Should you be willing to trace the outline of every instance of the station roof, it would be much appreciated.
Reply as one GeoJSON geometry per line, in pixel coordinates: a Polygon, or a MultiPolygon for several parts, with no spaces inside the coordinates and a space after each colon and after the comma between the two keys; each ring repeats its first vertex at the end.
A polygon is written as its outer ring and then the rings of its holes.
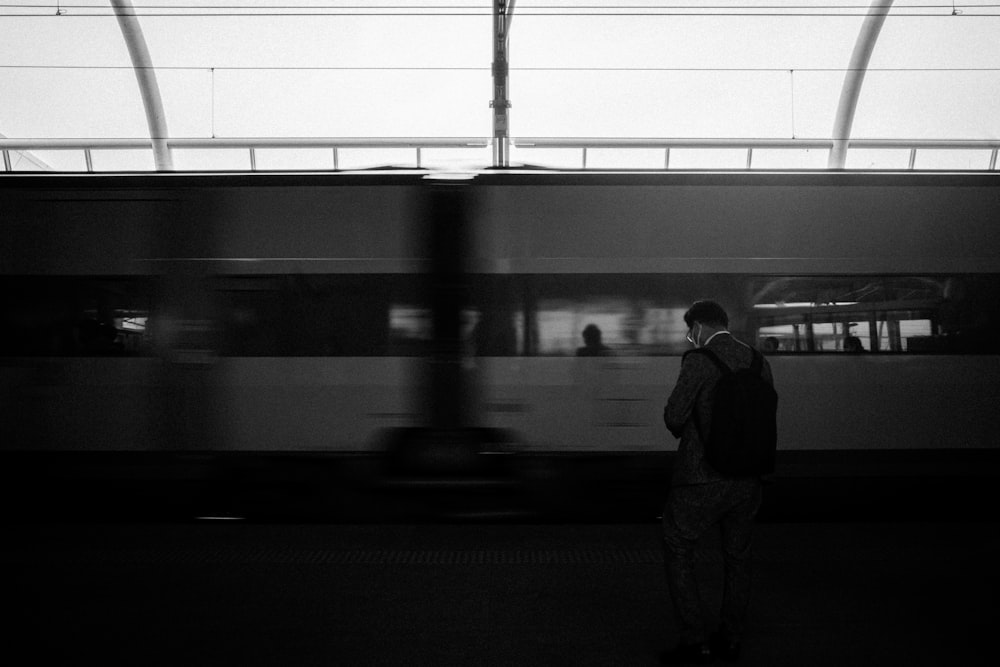
{"type": "Polygon", "coordinates": [[[1000,2],[935,0],[539,0],[273,0],[89,0],[0,2],[0,145],[4,171],[154,171],[150,122],[137,73],[152,73],[162,100],[162,116],[174,170],[330,170],[388,165],[435,168],[484,168],[493,164],[493,109],[494,13],[497,3],[508,12],[510,163],[560,168],[733,169],[828,169],[833,141],[851,139],[844,166],[850,169],[996,170],[1000,133],[1000,2]],[[136,69],[120,18],[125,15],[137,23],[148,50],[149,68],[136,69]],[[848,136],[838,131],[838,107],[853,71],[858,100],[848,136]],[[860,68],[852,54],[868,45],[871,58],[860,68]]]}

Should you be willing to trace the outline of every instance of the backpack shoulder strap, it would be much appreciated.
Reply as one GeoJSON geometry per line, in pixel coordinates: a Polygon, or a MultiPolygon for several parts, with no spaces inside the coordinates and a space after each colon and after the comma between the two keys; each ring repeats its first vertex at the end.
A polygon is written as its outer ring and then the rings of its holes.
{"type": "Polygon", "coordinates": [[[748,371],[754,375],[762,375],[763,369],[763,355],[755,348],[741,341],[736,341],[751,352],[752,356],[751,364],[748,371]]]}
{"type": "Polygon", "coordinates": [[[731,373],[732,371],[714,352],[706,348],[697,348],[685,352],[684,357],[690,354],[700,354],[706,356],[714,362],[714,363],[724,375],[731,373]]]}

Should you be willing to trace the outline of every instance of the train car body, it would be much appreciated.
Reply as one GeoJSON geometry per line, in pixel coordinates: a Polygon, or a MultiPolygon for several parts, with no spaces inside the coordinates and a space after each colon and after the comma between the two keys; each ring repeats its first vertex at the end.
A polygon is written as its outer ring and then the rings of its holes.
{"type": "Polygon", "coordinates": [[[1000,427],[1000,355],[991,336],[1000,322],[1000,178],[992,174],[726,173],[482,173],[465,182],[440,182],[415,173],[0,177],[0,280],[4,287],[1,439],[6,451],[371,452],[381,448],[385,432],[438,424],[503,432],[495,447],[505,452],[631,453],[675,450],[660,417],[687,348],[682,313],[697,298],[715,298],[729,310],[734,335],[767,351],[779,394],[779,448],[786,451],[994,449],[1000,427]],[[603,331],[603,347],[589,350],[581,334],[589,324],[603,331]],[[848,336],[862,341],[863,354],[844,352],[848,336]]]}

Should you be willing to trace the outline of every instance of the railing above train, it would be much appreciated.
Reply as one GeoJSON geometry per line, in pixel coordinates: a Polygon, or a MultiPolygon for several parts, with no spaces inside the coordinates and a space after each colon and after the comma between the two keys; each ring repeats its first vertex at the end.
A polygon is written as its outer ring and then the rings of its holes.
{"type": "MultiPolygon", "coordinates": [[[[179,138],[166,141],[171,150],[245,152],[245,156],[226,162],[225,171],[264,171],[270,168],[258,162],[258,151],[311,149],[329,152],[327,166],[316,167],[314,163],[298,170],[339,170],[357,168],[343,163],[343,150],[401,149],[413,151],[413,161],[392,160],[394,166],[421,169],[441,165],[427,159],[425,151],[440,149],[468,151],[467,159],[447,158],[443,161],[488,165],[492,139],[476,137],[426,138],[245,138],[179,138]]],[[[679,150],[726,149],[745,152],[745,161],[724,166],[747,169],[782,168],[773,164],[763,165],[754,159],[764,151],[831,151],[834,144],[833,139],[734,139],[594,138],[519,138],[511,140],[511,146],[525,155],[535,149],[579,151],[579,163],[571,164],[564,160],[552,167],[591,169],[607,168],[593,163],[592,150],[645,151],[645,158],[634,164],[619,159],[619,168],[678,169],[689,168],[671,157],[679,150]],[[662,160],[649,160],[649,151],[662,152],[662,160]]],[[[148,167],[138,171],[154,171],[150,141],[143,139],[22,139],[0,138],[3,171],[81,172],[122,171],[95,164],[94,157],[113,151],[144,151],[149,153],[148,167]],[[50,151],[82,153],[83,159],[74,169],[55,169],[36,154],[50,151]]],[[[935,151],[964,151],[970,159],[961,168],[943,169],[961,171],[997,171],[1000,139],[971,140],[852,139],[848,149],[908,153],[895,169],[919,170],[918,156],[935,151]]],[[[871,167],[882,169],[884,164],[871,167]]],[[[932,168],[942,170],[936,163],[932,168]]]]}
{"type": "MultiPolygon", "coordinates": [[[[581,168],[588,169],[588,151],[596,149],[653,150],[663,152],[663,170],[677,168],[671,164],[671,151],[678,149],[726,149],[745,150],[745,169],[760,168],[754,165],[754,150],[822,150],[830,152],[834,145],[833,139],[696,139],[600,138],[521,138],[514,141],[514,145],[521,148],[575,149],[581,151],[581,168]]],[[[990,171],[997,169],[1000,140],[916,140],[854,139],[849,142],[848,150],[859,149],[890,151],[908,151],[907,171],[916,169],[918,151],[928,151],[957,150],[982,152],[986,168],[977,170],[990,171]]]]}

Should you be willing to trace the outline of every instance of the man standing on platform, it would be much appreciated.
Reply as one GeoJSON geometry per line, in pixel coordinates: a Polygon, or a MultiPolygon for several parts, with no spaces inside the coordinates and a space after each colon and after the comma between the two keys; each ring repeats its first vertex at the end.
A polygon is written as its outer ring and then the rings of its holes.
{"type": "MultiPolygon", "coordinates": [[[[755,380],[772,399],[770,420],[773,428],[776,398],[770,366],[760,353],[734,338],[728,330],[729,316],[715,301],[697,301],[684,315],[689,340],[697,350],[684,355],[679,377],[664,410],[664,420],[669,431],[680,440],[673,468],[671,487],[663,515],[666,572],[669,588],[678,621],[680,639],[676,647],[659,655],[663,664],[704,664],[718,658],[735,662],[739,657],[743,627],[749,602],[753,521],[761,501],[760,474],[726,474],[709,462],[708,451],[713,407],[719,406],[716,395],[724,376],[740,375],[743,380],[752,372],[751,386],[755,380]],[[716,523],[721,527],[725,575],[720,628],[709,636],[707,632],[695,574],[695,551],[699,538],[716,523]]],[[[742,420],[727,420],[741,428],[742,420]]]]}

